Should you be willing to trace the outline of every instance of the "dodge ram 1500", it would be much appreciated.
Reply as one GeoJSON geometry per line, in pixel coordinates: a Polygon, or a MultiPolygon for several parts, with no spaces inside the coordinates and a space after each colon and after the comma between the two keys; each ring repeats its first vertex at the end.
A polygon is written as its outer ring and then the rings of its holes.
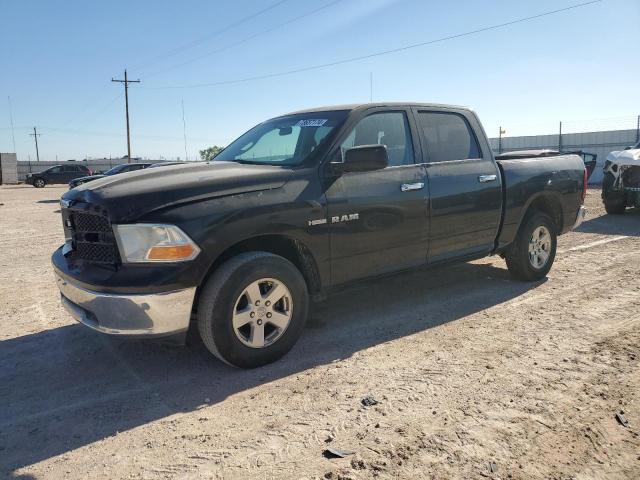
{"type": "Polygon", "coordinates": [[[65,193],[61,199],[61,212],[66,241],[51,257],[63,304],[78,321],[102,333],[138,337],[184,335],[193,324],[209,350],[226,363],[247,369],[274,361],[290,350],[303,331],[312,298],[319,299],[339,285],[411,268],[497,255],[504,257],[509,271],[519,280],[536,281],[546,276],[555,258],[557,236],[575,227],[584,218],[585,168],[579,155],[562,155],[495,160],[477,115],[467,108],[432,104],[382,103],[319,108],[282,115],[257,125],[225,148],[213,161],[149,169],[96,180],[65,193]]]}

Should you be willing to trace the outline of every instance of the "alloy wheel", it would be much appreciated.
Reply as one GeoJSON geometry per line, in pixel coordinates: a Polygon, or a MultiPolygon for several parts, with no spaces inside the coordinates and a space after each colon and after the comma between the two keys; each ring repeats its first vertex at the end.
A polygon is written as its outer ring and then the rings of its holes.
{"type": "Polygon", "coordinates": [[[235,302],[232,319],[234,334],[245,345],[252,348],[264,348],[276,342],[285,332],[292,318],[293,304],[291,293],[283,282],[273,278],[263,278],[253,282],[246,287],[235,302]]]}
{"type": "Polygon", "coordinates": [[[543,268],[546,264],[550,256],[552,240],[551,239],[551,235],[547,227],[541,225],[534,230],[529,242],[528,250],[530,263],[534,268],[539,269],[543,268]]]}

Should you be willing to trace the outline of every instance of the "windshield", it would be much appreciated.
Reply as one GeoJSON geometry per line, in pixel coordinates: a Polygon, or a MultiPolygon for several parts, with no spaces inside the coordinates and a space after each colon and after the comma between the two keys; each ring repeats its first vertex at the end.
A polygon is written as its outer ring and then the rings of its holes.
{"type": "Polygon", "coordinates": [[[327,111],[325,112],[313,112],[291,115],[270,120],[258,125],[237,139],[215,157],[215,161],[236,161],[242,163],[281,165],[299,165],[308,159],[346,119],[348,111],[327,111]]]}
{"type": "Polygon", "coordinates": [[[119,173],[124,169],[126,168],[126,165],[118,165],[114,167],[113,167],[105,172],[104,175],[113,175],[119,173]]]}

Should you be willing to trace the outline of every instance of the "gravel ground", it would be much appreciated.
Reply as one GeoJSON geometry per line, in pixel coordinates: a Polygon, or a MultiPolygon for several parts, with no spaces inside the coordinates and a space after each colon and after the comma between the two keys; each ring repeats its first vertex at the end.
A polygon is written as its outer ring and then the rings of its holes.
{"type": "Polygon", "coordinates": [[[187,348],[106,338],[74,323],[60,305],[49,261],[50,254],[63,240],[57,200],[65,188],[0,187],[0,405],[0,476],[25,479],[206,478],[312,479],[473,478],[553,479],[640,478],[640,211],[614,217],[603,213],[598,190],[588,191],[588,219],[579,230],[560,237],[557,261],[546,280],[530,284],[512,281],[500,257],[363,283],[314,306],[304,337],[281,362],[251,371],[233,370],[211,357],[197,340],[187,348]],[[325,459],[321,453],[328,447],[355,451],[344,459],[325,459]],[[380,403],[365,408],[360,401],[370,394],[380,403]],[[625,428],[615,417],[621,410],[630,424],[625,428]]]}

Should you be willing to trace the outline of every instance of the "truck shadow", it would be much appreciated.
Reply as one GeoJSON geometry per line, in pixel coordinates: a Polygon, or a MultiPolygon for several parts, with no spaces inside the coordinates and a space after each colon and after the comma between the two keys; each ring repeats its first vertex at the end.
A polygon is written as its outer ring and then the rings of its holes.
{"type": "Polygon", "coordinates": [[[620,215],[610,215],[606,214],[598,217],[586,220],[576,230],[576,232],[615,235],[640,236],[640,209],[636,208],[626,210],[624,214],[620,215]]]}
{"type": "Polygon", "coordinates": [[[0,443],[1,473],[10,476],[15,470],[87,445],[153,421],[170,422],[166,417],[183,412],[191,412],[222,401],[234,394],[318,366],[349,357],[358,351],[454,321],[517,297],[541,284],[512,282],[506,270],[487,264],[461,264],[443,268],[406,273],[360,284],[344,290],[312,308],[312,315],[302,338],[285,359],[265,367],[248,371],[233,369],[214,359],[198,341],[182,349],[149,342],[115,340],[99,335],[79,325],[66,326],[4,341],[0,350],[0,443]]]}

